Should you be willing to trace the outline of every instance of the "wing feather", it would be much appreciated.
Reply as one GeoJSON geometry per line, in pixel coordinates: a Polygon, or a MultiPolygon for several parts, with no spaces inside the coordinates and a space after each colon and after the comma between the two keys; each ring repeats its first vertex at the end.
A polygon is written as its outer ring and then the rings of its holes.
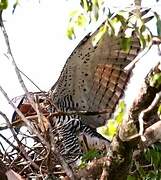
{"type": "Polygon", "coordinates": [[[106,32],[96,46],[92,46],[92,40],[99,31],[98,29],[94,34],[86,36],[79,44],[75,49],[68,59],[56,84],[56,85],[51,88],[51,95],[54,103],[62,110],[68,111],[69,110],[80,110],[99,111],[109,109],[109,113],[104,115],[90,116],[82,116],[82,120],[90,126],[95,128],[104,124],[108,118],[110,118],[119,100],[123,94],[125,88],[127,84],[130,73],[124,71],[124,67],[125,67],[132,61],[133,61],[140,51],[141,49],[140,43],[137,37],[135,32],[132,33],[132,42],[130,47],[128,51],[123,51],[121,48],[121,40],[123,37],[123,33],[121,32],[116,36],[110,36],[106,32]],[[62,101],[63,103],[68,96],[72,102],[70,106],[63,106],[62,101]]]}

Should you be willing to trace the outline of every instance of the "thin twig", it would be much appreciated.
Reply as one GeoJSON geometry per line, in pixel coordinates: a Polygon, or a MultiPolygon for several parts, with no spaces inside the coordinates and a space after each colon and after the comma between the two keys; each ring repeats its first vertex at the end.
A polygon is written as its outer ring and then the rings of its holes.
{"type": "Polygon", "coordinates": [[[14,149],[18,151],[19,151],[18,147],[14,146],[13,143],[10,142],[6,137],[1,134],[0,133],[0,137],[3,138],[6,142],[7,143],[14,149]]]}
{"type": "Polygon", "coordinates": [[[32,79],[27,76],[24,72],[19,69],[19,72],[29,80],[40,92],[45,92],[41,89],[40,88],[35,82],[34,84],[34,81],[32,79]]]}
{"type": "MultiPolygon", "coordinates": [[[[44,115],[43,116],[48,118],[48,119],[52,124],[53,119],[51,118],[55,117],[60,116],[65,116],[63,115],[67,116],[78,115],[78,116],[80,115],[93,116],[101,114],[105,114],[109,112],[109,111],[107,108],[106,110],[98,111],[74,111],[64,112],[60,111],[51,113],[40,113],[44,115]]],[[[19,119],[17,120],[13,122],[12,121],[12,126],[15,127],[23,126],[22,121],[23,120],[19,119]]],[[[35,120],[37,121],[39,116],[37,115],[39,114],[25,117],[28,121],[35,121],[35,120]]],[[[2,126],[4,127],[0,127],[0,130],[4,130],[8,128],[7,126],[2,126]]]]}
{"type": "Polygon", "coordinates": [[[106,167],[106,165],[104,165],[103,170],[101,175],[100,180],[107,180],[108,173],[106,167]]]}

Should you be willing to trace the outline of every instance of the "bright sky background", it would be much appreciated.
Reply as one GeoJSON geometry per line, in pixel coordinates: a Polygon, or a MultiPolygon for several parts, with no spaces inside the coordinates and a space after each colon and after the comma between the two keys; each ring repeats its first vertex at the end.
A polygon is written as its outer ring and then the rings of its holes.
{"type": "MultiPolygon", "coordinates": [[[[55,83],[66,60],[76,45],[83,37],[86,33],[83,33],[74,41],[69,40],[65,35],[65,31],[67,27],[67,23],[69,11],[75,9],[79,1],[73,0],[57,0],[59,1],[51,0],[40,0],[40,4],[38,0],[20,0],[20,5],[16,9],[15,13],[12,16],[12,10],[10,9],[7,10],[4,15],[5,24],[9,37],[12,51],[16,61],[20,69],[27,75],[43,90],[48,90],[55,83]]],[[[7,49],[4,42],[2,41],[3,39],[2,33],[0,31],[0,85],[5,89],[8,94],[10,98],[20,95],[24,93],[21,88],[18,81],[11,63],[4,55],[7,49]]],[[[12,108],[6,101],[0,93],[0,110],[7,114],[11,117],[11,115],[7,112],[12,112],[12,108]]],[[[128,0],[122,0],[120,5],[120,0],[109,0],[108,4],[116,6],[122,8],[134,1],[128,0]]],[[[37,90],[29,83],[27,83],[30,91],[37,90]]],[[[150,7],[154,6],[154,0],[151,3],[150,7]]],[[[142,2],[150,3],[144,0],[142,2]]],[[[146,6],[150,6],[147,3],[146,6]]]]}

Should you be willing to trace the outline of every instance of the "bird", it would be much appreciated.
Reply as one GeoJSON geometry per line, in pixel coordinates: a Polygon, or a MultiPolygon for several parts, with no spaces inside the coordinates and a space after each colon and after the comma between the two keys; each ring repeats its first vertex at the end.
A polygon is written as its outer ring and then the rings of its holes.
{"type": "MultiPolygon", "coordinates": [[[[72,163],[79,159],[85,149],[81,149],[81,143],[86,144],[86,147],[98,149],[104,145],[107,149],[110,145],[110,141],[98,133],[97,132],[97,128],[106,124],[109,118],[111,118],[119,101],[123,95],[131,74],[131,71],[125,71],[124,68],[132,62],[142,50],[140,42],[136,32],[133,30],[131,38],[131,45],[127,52],[121,48],[121,41],[124,37],[124,30],[122,27],[117,36],[111,36],[107,33],[104,33],[102,37],[94,47],[91,40],[98,34],[100,28],[104,26],[104,22],[93,34],[89,34],[83,38],[83,39],[77,46],[67,60],[57,81],[50,89],[48,94],[51,101],[52,107],[48,112],[51,113],[59,111],[67,113],[73,111],[79,112],[77,111],[95,112],[95,113],[72,115],[67,114],[56,116],[50,116],[50,122],[53,129],[53,133],[57,139],[57,147],[62,155],[68,163],[72,163]],[[104,114],[98,113],[105,110],[104,114]]],[[[150,10],[144,10],[141,15],[145,15],[150,10]]],[[[21,110],[21,106],[25,103],[21,100],[21,105],[18,106],[21,110]]],[[[12,121],[16,117],[14,114],[12,121]]]]}

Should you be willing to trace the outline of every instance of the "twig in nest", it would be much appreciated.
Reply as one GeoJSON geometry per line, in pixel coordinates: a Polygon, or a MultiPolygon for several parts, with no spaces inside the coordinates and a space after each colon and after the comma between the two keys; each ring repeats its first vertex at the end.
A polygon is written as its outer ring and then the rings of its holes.
{"type": "Polygon", "coordinates": [[[36,111],[38,118],[38,125],[41,130],[43,133],[47,131],[48,127],[48,120],[43,114],[42,112],[41,114],[42,110],[39,103],[39,99],[37,95],[35,95],[36,97],[35,96],[36,104],[36,110],[38,111],[36,111]]]}
{"type": "Polygon", "coordinates": [[[17,135],[16,135],[14,130],[13,130],[8,118],[7,117],[7,116],[0,111],[0,115],[5,119],[8,126],[11,131],[11,133],[12,133],[14,138],[16,141],[18,145],[19,146],[15,149],[19,151],[17,152],[21,152],[24,158],[30,162],[35,169],[39,169],[39,166],[29,157],[27,152],[25,150],[24,146],[19,140],[17,137],[17,135]]]}

